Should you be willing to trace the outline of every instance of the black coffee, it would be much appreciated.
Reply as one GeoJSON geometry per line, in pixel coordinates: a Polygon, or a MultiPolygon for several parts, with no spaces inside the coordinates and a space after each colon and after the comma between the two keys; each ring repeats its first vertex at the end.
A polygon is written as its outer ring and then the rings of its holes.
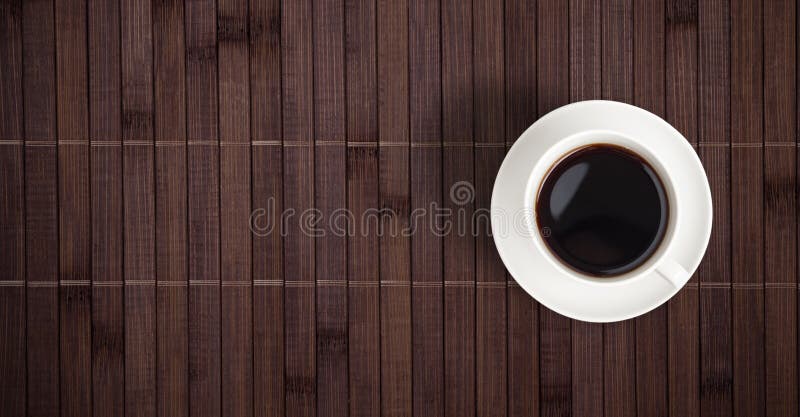
{"type": "Polygon", "coordinates": [[[623,148],[611,145],[599,144],[581,148],[568,155],[554,165],[543,182],[536,205],[538,225],[549,249],[568,266],[580,272],[599,277],[610,277],[633,270],[645,262],[658,247],[665,233],[668,221],[668,202],[663,184],[651,166],[639,156],[623,148]]]}

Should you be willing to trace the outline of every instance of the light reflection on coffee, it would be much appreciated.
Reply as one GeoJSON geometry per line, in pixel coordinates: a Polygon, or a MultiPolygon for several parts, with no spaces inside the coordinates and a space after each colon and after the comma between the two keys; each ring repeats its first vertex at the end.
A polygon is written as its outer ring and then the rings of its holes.
{"type": "Polygon", "coordinates": [[[654,169],[642,158],[631,151],[618,146],[606,144],[594,144],[576,150],[564,157],[551,168],[541,186],[536,203],[537,222],[546,245],[555,256],[572,269],[596,277],[611,277],[631,271],[642,265],[656,251],[666,232],[669,214],[669,205],[664,186],[654,169]]]}

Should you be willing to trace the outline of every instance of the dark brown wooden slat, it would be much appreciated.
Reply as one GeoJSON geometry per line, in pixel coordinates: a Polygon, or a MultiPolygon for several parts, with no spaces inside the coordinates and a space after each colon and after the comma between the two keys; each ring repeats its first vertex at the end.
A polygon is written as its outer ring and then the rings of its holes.
{"type": "MultiPolygon", "coordinates": [[[[189,271],[188,304],[189,382],[189,415],[216,416],[221,414],[220,384],[221,374],[219,257],[218,178],[219,172],[217,147],[213,145],[188,146],[188,223],[189,271]]],[[[187,76],[187,87],[192,84],[192,75],[187,76]]],[[[186,114],[191,121],[195,116],[190,112],[186,114]]],[[[191,14],[187,7],[187,16],[191,14]]],[[[193,130],[190,123],[189,131],[193,130]]]]}
{"type": "MultiPolygon", "coordinates": [[[[442,0],[441,9],[442,29],[441,27],[442,44],[449,46],[441,50],[442,58],[442,131],[443,142],[472,142],[473,128],[473,12],[471,4],[456,0],[442,0]]],[[[446,237],[445,252],[449,246],[455,247],[457,241],[467,245],[467,239],[454,240],[450,246],[446,237]]],[[[451,152],[445,151],[445,164],[451,152]]],[[[471,166],[462,168],[471,170],[471,166]]],[[[447,254],[444,263],[448,262],[447,254]]],[[[461,163],[466,160],[460,159],[461,163]]]]}
{"type": "Polygon", "coordinates": [[[23,68],[23,80],[25,135],[26,139],[44,139],[53,140],[56,136],[55,50],[54,7],[52,1],[42,1],[38,2],[23,2],[22,7],[23,39],[23,59],[26,64],[23,68]]]}
{"type": "MultiPolygon", "coordinates": [[[[31,416],[59,416],[59,316],[58,263],[52,260],[58,259],[58,216],[57,151],[55,145],[45,147],[30,147],[26,149],[25,174],[25,181],[27,188],[25,213],[27,281],[48,281],[54,285],[46,287],[27,287],[27,357],[28,361],[27,380],[29,393],[35,393],[37,400],[29,403],[27,413],[31,416]],[[48,258],[50,262],[41,262],[48,258]]],[[[43,88],[39,94],[55,96],[55,89],[47,90],[43,88]]],[[[50,114],[54,122],[55,112],[50,114]]]]}
{"type": "Polygon", "coordinates": [[[346,108],[344,75],[345,71],[344,30],[344,0],[318,0],[313,2],[313,50],[314,70],[313,74],[314,104],[314,128],[316,141],[344,140],[346,127],[345,112],[346,108]]]}
{"type": "Polygon", "coordinates": [[[409,86],[408,57],[408,13],[407,0],[378,0],[377,5],[378,126],[379,142],[379,208],[388,210],[389,216],[381,216],[381,226],[385,232],[379,241],[380,255],[380,280],[400,285],[381,285],[380,305],[381,361],[381,416],[386,417],[410,417],[412,413],[412,390],[411,301],[411,263],[410,238],[396,231],[408,227],[410,213],[409,148],[405,146],[383,146],[388,143],[409,143],[409,121],[408,90],[409,86]]]}
{"type": "MultiPolygon", "coordinates": [[[[248,58],[249,29],[247,0],[220,0],[217,5],[218,78],[219,106],[219,123],[220,143],[250,143],[250,108],[249,99],[250,95],[248,58]]],[[[222,191],[228,186],[223,184],[222,191]]]]}
{"type": "MultiPolygon", "coordinates": [[[[280,47],[281,25],[280,0],[250,1],[250,45],[249,50],[250,72],[251,136],[253,141],[266,140],[281,140],[281,51],[280,47]]],[[[284,291],[282,285],[259,285],[253,287],[253,385],[254,417],[283,417],[285,412],[284,373],[284,291]]],[[[282,146],[252,146],[252,208],[259,217],[254,217],[251,224],[262,227],[253,237],[253,280],[277,282],[284,279],[282,236],[280,232],[280,214],[283,208],[282,178],[283,170],[282,146]]]]}
{"type": "Polygon", "coordinates": [[[250,155],[248,147],[236,146],[221,147],[221,185],[220,198],[225,202],[221,206],[221,239],[222,317],[222,415],[243,416],[251,416],[253,412],[252,387],[252,322],[251,253],[251,234],[246,221],[250,215],[250,155]],[[236,283],[236,285],[226,285],[226,283],[236,283]]]}
{"type": "MultiPolygon", "coordinates": [[[[316,335],[315,288],[313,282],[315,278],[315,254],[313,238],[302,231],[297,220],[289,224],[284,240],[285,310],[285,405],[287,415],[308,416],[316,415],[317,390],[316,377],[316,335]]],[[[313,51],[312,30],[308,23],[313,20],[312,2],[288,0],[282,3],[281,43],[282,47],[282,94],[283,132],[285,141],[313,143],[313,74],[312,57],[313,51]]],[[[286,209],[301,213],[314,206],[314,167],[315,155],[313,146],[293,146],[284,148],[284,205],[286,209]]]]}
{"type": "Polygon", "coordinates": [[[634,345],[635,341],[635,329],[632,321],[604,325],[604,415],[613,415],[634,416],[636,412],[635,383],[635,366],[631,366],[635,359],[634,345]]]}
{"type": "MultiPolygon", "coordinates": [[[[603,1],[602,20],[603,29],[602,40],[602,95],[604,99],[633,103],[633,6],[631,0],[603,1]]],[[[604,347],[604,375],[603,379],[604,401],[604,415],[627,417],[636,415],[636,403],[635,366],[631,366],[635,360],[635,330],[633,320],[604,325],[603,343],[604,347]]]]}
{"type": "Polygon", "coordinates": [[[796,3],[782,1],[764,4],[764,140],[768,144],[764,151],[764,246],[765,262],[764,279],[767,287],[764,294],[765,312],[765,400],[767,416],[798,415],[797,322],[797,257],[796,188],[797,174],[796,129],[797,123],[796,88],[796,3]],[[779,287],[769,287],[778,283],[779,287]]]}
{"type": "Polygon", "coordinates": [[[631,102],[633,98],[633,77],[629,75],[633,70],[633,7],[632,0],[610,0],[602,3],[602,23],[603,27],[602,40],[602,94],[604,99],[627,102],[631,102]]]}
{"type": "MultiPolygon", "coordinates": [[[[698,83],[698,55],[697,51],[698,5],[696,0],[673,0],[666,3],[666,86],[666,120],[682,133],[692,145],[697,145],[698,121],[697,113],[698,109],[697,91],[698,83]]],[[[699,322],[699,292],[696,286],[686,286],[670,300],[668,306],[668,358],[668,394],[669,416],[700,416],[700,394],[699,379],[700,375],[699,322]]],[[[698,279],[695,273],[690,280],[690,284],[696,284],[698,279]]]]}
{"type": "MultiPolygon", "coordinates": [[[[316,400],[315,323],[314,277],[314,247],[313,240],[301,230],[297,222],[290,222],[284,242],[284,266],[286,283],[285,302],[286,404],[286,412],[295,415],[314,415],[316,400]]],[[[284,200],[286,209],[302,213],[313,206],[313,169],[314,151],[310,145],[284,148],[284,200]]]]}
{"type": "MultiPolygon", "coordinates": [[[[24,281],[26,276],[25,265],[26,242],[25,225],[25,158],[23,146],[18,145],[0,145],[0,188],[5,192],[0,207],[0,222],[3,226],[0,238],[0,267],[9,281],[24,281]]],[[[0,286],[0,367],[3,371],[5,382],[0,389],[0,413],[6,415],[24,415],[26,411],[26,337],[25,287],[19,286],[0,286]]],[[[0,32],[0,54],[3,58],[0,66],[0,139],[23,140],[22,45],[22,4],[17,0],[0,5],[0,19],[3,23],[0,32]]]]}
{"type": "MultiPolygon", "coordinates": [[[[22,61],[23,57],[22,26],[22,4],[20,0],[12,0],[4,3],[0,10],[0,18],[3,22],[0,34],[4,42],[0,43],[0,56],[4,56],[0,69],[0,114],[0,138],[20,140],[23,138],[23,91],[22,87],[23,75],[22,61]]],[[[24,411],[24,407],[16,411],[24,411]]]]}
{"type": "MultiPolygon", "coordinates": [[[[700,357],[698,334],[699,330],[698,314],[699,308],[699,300],[697,287],[687,286],[672,298],[669,303],[668,320],[668,360],[669,365],[667,382],[669,390],[668,394],[669,416],[698,416],[700,412],[699,399],[700,391],[699,387],[700,357]]],[[[696,282],[696,273],[693,278],[696,282]]]]}
{"type": "MultiPolygon", "coordinates": [[[[732,394],[733,372],[732,357],[731,288],[703,288],[703,282],[730,283],[731,276],[730,263],[730,186],[727,173],[730,166],[730,149],[725,147],[702,147],[704,143],[701,139],[701,155],[711,187],[714,204],[714,225],[710,242],[704,260],[699,268],[698,275],[701,287],[699,304],[700,310],[700,416],[728,416],[732,414],[732,394]]],[[[704,90],[701,84],[701,106],[710,96],[710,91],[704,90]]],[[[713,123],[703,116],[701,120],[701,132],[705,123],[713,123]]],[[[720,107],[727,107],[727,102],[719,103],[720,107]]],[[[701,71],[701,81],[704,75],[701,71]]]]}
{"type": "Polygon", "coordinates": [[[187,139],[198,144],[188,146],[187,160],[189,285],[188,290],[189,394],[189,414],[193,416],[219,416],[221,412],[221,371],[220,308],[219,182],[218,122],[217,113],[217,61],[216,14],[215,1],[185,2],[186,52],[187,139]]]}
{"type": "MultiPolygon", "coordinates": [[[[505,272],[488,229],[479,228],[475,245],[475,278],[477,282],[475,315],[476,383],[476,409],[479,416],[507,416],[507,316],[507,289],[505,272]],[[492,283],[495,285],[481,285],[485,283],[492,283]]],[[[474,138],[476,142],[505,144],[505,101],[504,92],[505,80],[503,56],[504,52],[503,6],[500,2],[478,1],[473,4],[474,70],[474,138]]],[[[479,147],[474,150],[476,210],[488,211],[495,177],[506,150],[502,147],[479,147]]],[[[453,194],[447,192],[447,197],[453,199],[453,194]]]]}
{"type": "MultiPolygon", "coordinates": [[[[251,233],[245,220],[249,218],[251,211],[251,173],[250,148],[246,146],[221,146],[220,151],[220,199],[222,203],[220,207],[221,279],[221,354],[222,390],[221,397],[222,415],[244,417],[253,416],[253,380],[252,299],[251,274],[252,256],[251,233]]],[[[219,124],[221,144],[248,144],[250,140],[250,122],[248,48],[248,0],[226,0],[218,2],[217,25],[219,84],[219,124]]]]}
{"type": "MultiPolygon", "coordinates": [[[[344,0],[323,0],[314,2],[313,9],[314,129],[314,139],[316,143],[345,140],[346,121],[345,117],[344,72],[344,0]]],[[[341,285],[318,285],[316,289],[317,334],[316,339],[317,381],[317,414],[325,416],[343,416],[348,414],[348,289],[341,285]]],[[[322,235],[315,239],[316,263],[315,280],[339,281],[347,279],[347,238],[339,233],[332,233],[330,221],[336,210],[347,207],[347,150],[341,143],[331,146],[322,146],[315,150],[314,205],[322,213],[322,235]]]]}
{"type": "Polygon", "coordinates": [[[732,414],[732,382],[733,375],[732,352],[731,294],[728,288],[703,288],[701,284],[709,282],[726,283],[731,282],[730,200],[731,184],[729,180],[730,166],[730,148],[705,146],[710,143],[730,143],[730,53],[729,18],[730,2],[726,0],[714,1],[701,1],[698,6],[699,34],[699,135],[700,155],[706,170],[712,192],[714,225],[706,254],[698,272],[700,287],[700,416],[727,416],[732,414]]]}
{"type": "Polygon", "coordinates": [[[478,0],[473,3],[473,29],[474,43],[473,47],[474,71],[474,83],[473,88],[475,117],[474,122],[474,136],[476,141],[502,143],[506,142],[505,133],[505,105],[504,40],[504,8],[502,3],[489,0],[478,0]]]}
{"type": "Polygon", "coordinates": [[[412,142],[420,142],[437,143],[441,141],[441,86],[440,2],[436,0],[409,1],[408,8],[409,75],[410,137],[412,142]]]}
{"type": "MultiPolygon", "coordinates": [[[[18,286],[6,286],[0,287],[0,312],[3,318],[3,322],[0,326],[0,337],[4,338],[0,349],[0,354],[2,358],[0,365],[4,371],[4,377],[8,382],[0,394],[0,408],[4,415],[26,415],[26,345],[25,322],[26,315],[25,308],[25,288],[22,284],[18,286]]],[[[24,222],[19,220],[19,229],[24,232],[24,222]]],[[[4,259],[2,263],[5,265],[8,260],[4,259]]],[[[21,173],[17,178],[22,179],[21,173]]],[[[22,200],[21,194],[17,199],[22,200]]]]}
{"type": "MultiPolygon", "coordinates": [[[[318,415],[343,416],[348,414],[348,289],[342,285],[327,285],[319,284],[316,289],[317,333],[316,338],[318,406],[318,415]]],[[[322,215],[320,224],[323,235],[316,238],[316,280],[345,281],[347,277],[347,244],[346,235],[334,232],[330,222],[337,210],[347,207],[346,180],[346,147],[341,144],[330,146],[321,146],[315,150],[315,206],[322,215]]],[[[315,68],[325,71],[326,64],[316,60],[315,68]]],[[[315,108],[324,107],[317,96],[315,108]]],[[[324,136],[324,132],[317,130],[320,137],[324,136]]],[[[320,115],[322,119],[329,117],[320,115]]]]}
{"type": "MultiPolygon", "coordinates": [[[[308,416],[316,414],[316,386],[315,289],[312,283],[315,276],[315,256],[313,240],[300,229],[296,222],[292,222],[285,238],[284,265],[287,284],[285,298],[286,408],[287,414],[308,416]]],[[[312,42],[311,31],[307,24],[312,18],[312,7],[309,1],[296,2],[288,1],[283,3],[282,44],[286,46],[282,54],[283,118],[285,140],[309,142],[313,140],[312,42]]],[[[285,207],[301,213],[313,206],[314,190],[314,150],[312,146],[286,148],[284,152],[284,173],[285,207]]]]}
{"type": "MultiPolygon", "coordinates": [[[[119,3],[90,1],[88,7],[90,141],[117,140],[121,137],[120,28],[120,10],[119,3]]],[[[122,148],[118,146],[93,146],[90,150],[91,181],[92,279],[96,282],[121,281],[123,277],[122,168],[122,148]]],[[[121,285],[92,286],[92,387],[93,415],[98,416],[116,416],[124,410],[125,388],[125,327],[123,289],[121,285]]]]}
{"type": "Polygon", "coordinates": [[[139,285],[127,285],[124,292],[125,306],[125,410],[126,416],[142,416],[153,415],[156,411],[156,318],[155,314],[156,302],[155,285],[151,283],[156,279],[155,262],[155,192],[153,129],[153,84],[151,3],[143,0],[124,0],[120,3],[122,48],[122,125],[123,147],[122,151],[124,248],[124,278],[126,282],[139,281],[139,285]]]}
{"type": "MultiPolygon", "coordinates": [[[[602,92],[601,69],[601,20],[596,17],[601,15],[601,2],[596,0],[571,0],[570,5],[570,101],[600,99],[602,92]]],[[[572,323],[572,356],[571,360],[572,372],[572,416],[593,416],[602,415],[603,411],[599,406],[603,401],[603,325],[575,320],[572,323]]]]}
{"type": "MultiPolygon", "coordinates": [[[[472,146],[447,146],[443,150],[443,206],[453,211],[449,219],[452,224],[450,231],[443,236],[443,258],[444,282],[460,284],[444,286],[444,330],[445,416],[457,417],[475,414],[475,242],[471,221],[474,211],[475,185],[472,146]]],[[[442,51],[442,128],[443,142],[471,144],[473,129],[473,63],[472,4],[457,0],[446,0],[441,3],[442,35],[442,44],[447,46],[442,51]]]]}
{"type": "Polygon", "coordinates": [[[91,412],[91,289],[88,283],[91,276],[90,256],[88,154],[89,148],[85,145],[67,145],[59,148],[59,222],[60,278],[62,282],[75,283],[79,285],[63,285],[60,289],[60,403],[62,416],[83,416],[91,412]]]}
{"type": "Polygon", "coordinates": [[[380,140],[405,142],[409,141],[409,63],[408,0],[377,0],[378,62],[378,115],[380,140]]]}
{"type": "MultiPolygon", "coordinates": [[[[505,6],[505,25],[506,117],[507,144],[511,144],[537,118],[537,54],[530,52],[535,51],[538,39],[536,24],[536,4],[525,0],[508,0],[505,6]]],[[[508,415],[539,416],[538,303],[520,287],[512,284],[508,289],[508,404],[507,409],[508,415]]]]}
{"type": "MultiPolygon", "coordinates": [[[[60,288],[60,415],[66,417],[84,416],[91,413],[91,287],[85,284],[91,279],[91,259],[89,157],[89,147],[84,143],[61,146],[58,151],[59,211],[59,280],[79,283],[79,285],[65,285],[60,288]]],[[[88,135],[86,5],[84,0],[55,3],[57,90],[57,113],[58,139],[87,141],[88,135]]]]}
{"type": "Polygon", "coordinates": [[[26,311],[25,306],[26,292],[23,283],[26,276],[25,265],[26,243],[25,218],[25,171],[23,150],[22,146],[0,144],[0,187],[4,195],[0,204],[0,231],[0,266],[5,280],[19,281],[21,285],[10,285],[0,286],[0,349],[0,368],[3,372],[4,383],[0,389],[0,415],[26,415],[26,311]]]}
{"type": "MultiPolygon", "coordinates": [[[[285,404],[284,379],[284,290],[282,285],[256,285],[253,289],[253,339],[254,350],[253,364],[254,416],[259,417],[273,417],[284,416],[285,404]]],[[[253,175],[253,203],[254,216],[252,222],[257,228],[253,238],[253,280],[276,282],[283,280],[283,250],[280,226],[280,215],[283,209],[282,178],[282,148],[278,146],[253,146],[252,151],[253,175]]],[[[261,107],[265,110],[280,111],[280,96],[269,106],[261,107]]],[[[259,113],[253,112],[253,123],[259,113]]],[[[254,129],[254,141],[257,133],[254,129]]]]}
{"type": "MultiPolygon", "coordinates": [[[[435,234],[433,229],[431,205],[441,203],[441,147],[412,147],[410,155],[411,197],[411,211],[418,213],[418,217],[410,223],[411,236],[412,318],[412,362],[413,416],[442,416],[444,411],[443,327],[443,275],[441,267],[442,257],[441,237],[435,234]]],[[[421,139],[412,135],[412,142],[421,139]]]]}
{"type": "Polygon", "coordinates": [[[380,416],[380,307],[378,230],[380,218],[376,209],[378,202],[378,151],[377,146],[348,147],[348,208],[352,212],[354,223],[348,242],[348,279],[351,284],[348,293],[349,379],[349,407],[351,416],[380,416]]]}
{"type": "Polygon", "coordinates": [[[313,52],[312,31],[308,24],[313,19],[312,2],[308,0],[295,1],[283,0],[281,10],[281,47],[282,71],[281,75],[282,95],[282,117],[284,140],[313,142],[314,119],[313,104],[313,79],[312,56],[313,52]]]}
{"type": "MultiPolygon", "coordinates": [[[[412,147],[410,153],[411,211],[424,214],[417,219],[411,239],[412,316],[412,384],[413,416],[443,416],[444,405],[443,333],[442,247],[441,239],[432,229],[431,204],[440,204],[442,195],[441,178],[441,148],[437,147],[412,147]],[[417,286],[417,282],[429,285],[417,286]]],[[[440,5],[438,1],[409,1],[409,72],[410,138],[412,143],[441,143],[440,34],[440,5]]]]}
{"type": "MultiPolygon", "coordinates": [[[[734,378],[733,383],[733,416],[751,416],[762,415],[765,411],[764,382],[764,292],[735,287],[739,283],[764,284],[763,201],[757,197],[763,195],[763,148],[733,147],[731,151],[731,215],[733,228],[732,233],[732,281],[734,285],[732,304],[734,378]]],[[[763,144],[763,92],[762,88],[763,42],[762,1],[732,0],[731,7],[731,144],[746,143],[763,144]]]]}
{"type": "Polygon", "coordinates": [[[187,175],[186,146],[182,144],[186,139],[186,131],[184,9],[182,2],[153,2],[154,94],[154,132],[156,141],[173,141],[177,143],[169,146],[155,146],[156,187],[155,227],[156,239],[156,275],[159,284],[156,289],[157,365],[157,411],[159,416],[185,417],[189,414],[188,319],[188,289],[185,285],[188,279],[187,242],[187,175]],[[163,285],[172,282],[181,283],[174,285],[163,285]]]}
{"type": "MultiPolygon", "coordinates": [[[[121,285],[104,285],[92,287],[92,325],[93,411],[96,416],[116,416],[124,409],[125,387],[125,375],[124,314],[123,289],[121,285]]],[[[97,282],[114,281],[118,283],[123,279],[122,260],[123,234],[122,211],[122,149],[118,146],[96,146],[91,149],[92,238],[94,243],[92,249],[92,279],[97,282]]],[[[111,108],[119,113],[119,100],[116,108],[111,108]]]]}
{"type": "MultiPolygon", "coordinates": [[[[380,208],[387,211],[389,215],[381,217],[381,227],[385,231],[380,241],[380,278],[382,282],[380,303],[381,325],[381,416],[386,416],[408,417],[412,415],[412,387],[411,290],[410,285],[411,277],[410,238],[399,233],[409,226],[410,200],[409,173],[409,152],[408,147],[382,146],[379,151],[379,180],[380,208]],[[383,285],[384,280],[394,285],[383,285]]],[[[382,81],[389,74],[381,73],[379,77],[382,81]]],[[[393,91],[389,96],[394,96],[397,91],[393,91]]]]}
{"type": "Polygon", "coordinates": [[[346,76],[347,140],[351,142],[359,142],[364,141],[376,143],[378,139],[378,117],[377,64],[377,2],[351,1],[345,1],[345,42],[344,46],[346,69],[346,76]]]}
{"type": "MultiPolygon", "coordinates": [[[[665,108],[665,0],[649,0],[634,3],[634,81],[634,104],[664,118],[665,108]]],[[[668,384],[660,383],[667,374],[668,342],[667,305],[662,306],[635,319],[636,337],[635,345],[636,349],[636,390],[637,416],[659,416],[668,414],[668,384]]]]}
{"type": "Polygon", "coordinates": [[[348,141],[362,146],[347,147],[347,206],[353,214],[356,228],[350,232],[347,251],[347,278],[352,283],[366,282],[370,284],[351,285],[348,290],[349,402],[350,416],[379,416],[381,412],[380,325],[380,267],[379,230],[381,218],[377,210],[379,206],[378,127],[377,123],[376,2],[345,1],[345,43],[347,122],[346,128],[348,141]]]}
{"type": "MultiPolygon", "coordinates": [[[[251,134],[252,140],[279,140],[281,136],[281,65],[282,53],[280,45],[281,39],[281,5],[280,0],[273,0],[261,1],[251,0],[249,6],[249,15],[250,41],[249,50],[250,78],[251,134]]],[[[258,176],[254,175],[254,186],[258,176]]],[[[254,164],[254,169],[259,165],[254,164]]]]}
{"type": "MultiPolygon", "coordinates": [[[[56,136],[56,113],[54,8],[52,2],[25,2],[22,7],[24,61],[28,64],[23,69],[24,112],[26,142],[31,143],[36,140],[54,140],[56,136]]],[[[58,259],[58,215],[57,150],[55,146],[29,147],[25,149],[25,166],[26,202],[25,213],[27,281],[41,281],[58,282],[58,262],[39,262],[43,259],[58,259]]],[[[28,393],[35,393],[37,401],[29,402],[27,412],[32,417],[59,415],[59,295],[57,286],[43,287],[30,287],[26,289],[27,381],[28,393]]]]}
{"type": "MultiPolygon", "coordinates": [[[[91,140],[119,140],[122,136],[121,113],[121,72],[120,63],[120,4],[116,2],[106,2],[91,0],[88,3],[88,45],[89,61],[88,66],[89,86],[89,131],[91,140]]],[[[120,149],[114,149],[109,151],[121,155],[120,149]]],[[[105,174],[99,169],[92,174],[105,174]]],[[[116,180],[120,179],[122,173],[117,173],[116,180]]],[[[104,255],[94,254],[94,258],[104,255]]],[[[113,279],[119,280],[120,276],[113,279]]]]}
{"type": "MultiPolygon", "coordinates": [[[[477,222],[475,249],[476,311],[476,398],[477,413],[481,416],[507,416],[507,351],[506,340],[507,280],[503,266],[490,235],[490,227],[486,214],[490,208],[491,194],[497,172],[505,154],[504,147],[475,147],[475,203],[476,211],[483,220],[477,222]]],[[[476,112],[476,118],[483,117],[476,112]]]]}
{"type": "MultiPolygon", "coordinates": [[[[569,2],[557,1],[543,1],[539,3],[537,19],[538,29],[537,52],[538,71],[537,80],[538,114],[542,116],[569,101],[569,2]]],[[[539,311],[540,329],[540,385],[541,397],[540,412],[542,416],[557,416],[568,415],[571,411],[571,324],[568,319],[542,306],[539,311]]]]}

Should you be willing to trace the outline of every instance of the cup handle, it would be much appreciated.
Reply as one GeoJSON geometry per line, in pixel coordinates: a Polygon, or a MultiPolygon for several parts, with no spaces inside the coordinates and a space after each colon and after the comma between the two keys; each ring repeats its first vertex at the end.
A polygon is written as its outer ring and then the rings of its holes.
{"type": "Polygon", "coordinates": [[[657,273],[664,279],[673,285],[674,287],[679,288],[688,280],[690,274],[685,268],[676,262],[670,259],[665,259],[656,269],[657,273]]]}

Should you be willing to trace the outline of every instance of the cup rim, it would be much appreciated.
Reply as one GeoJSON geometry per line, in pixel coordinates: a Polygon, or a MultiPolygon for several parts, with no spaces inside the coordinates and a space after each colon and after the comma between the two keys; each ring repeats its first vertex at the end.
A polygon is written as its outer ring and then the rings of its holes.
{"type": "Polygon", "coordinates": [[[670,248],[674,245],[680,213],[677,202],[677,195],[671,173],[665,165],[649,147],[641,141],[617,131],[606,129],[591,129],[574,133],[555,142],[547,148],[533,166],[530,172],[525,194],[525,212],[532,217],[525,222],[529,228],[528,233],[541,256],[563,274],[577,281],[594,285],[623,285],[640,279],[653,273],[665,258],[670,248]],[[550,250],[541,235],[536,208],[540,190],[547,176],[562,159],[581,149],[593,145],[609,145],[620,147],[645,160],[655,170],[665,189],[669,208],[667,229],[661,239],[656,250],[640,265],[633,269],[624,273],[607,277],[592,276],[567,265],[550,250]]]}

